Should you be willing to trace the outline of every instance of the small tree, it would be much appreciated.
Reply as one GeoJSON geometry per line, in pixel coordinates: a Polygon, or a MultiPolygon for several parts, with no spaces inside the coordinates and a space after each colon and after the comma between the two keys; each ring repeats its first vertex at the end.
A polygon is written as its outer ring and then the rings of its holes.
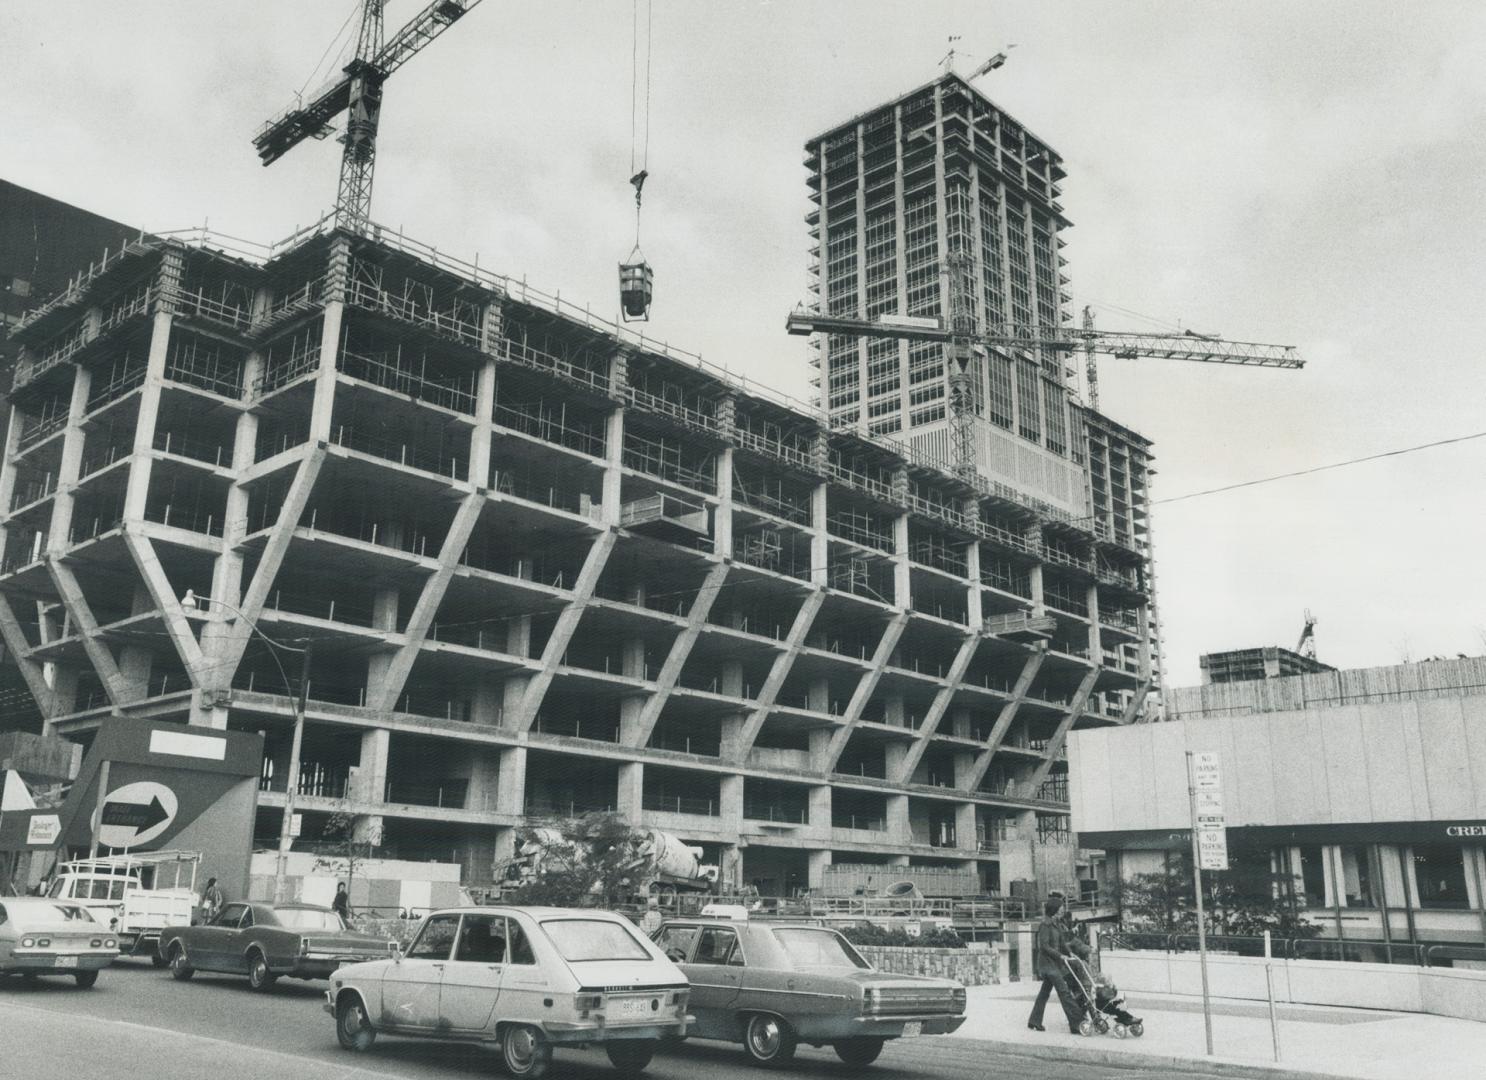
{"type": "MultiPolygon", "coordinates": [[[[1205,928],[1209,934],[1233,936],[1260,936],[1266,931],[1281,938],[1308,938],[1320,933],[1320,928],[1308,922],[1299,911],[1291,895],[1293,883],[1287,875],[1272,872],[1265,852],[1233,852],[1228,870],[1203,872],[1205,928]]],[[[1197,925],[1190,857],[1171,861],[1160,871],[1135,875],[1117,884],[1115,892],[1125,929],[1184,934],[1196,933],[1197,925]]]]}
{"type": "Polygon", "coordinates": [[[503,894],[506,901],[520,904],[574,907],[593,906],[609,907],[627,897],[633,888],[635,874],[639,868],[634,846],[635,832],[616,814],[594,813],[550,825],[550,829],[557,837],[548,837],[525,882],[503,894]]]}
{"type": "Polygon", "coordinates": [[[327,870],[344,880],[349,897],[357,870],[365,860],[369,859],[376,844],[373,839],[357,839],[357,815],[345,809],[339,809],[330,815],[321,831],[320,850],[313,867],[318,870],[327,870]]]}

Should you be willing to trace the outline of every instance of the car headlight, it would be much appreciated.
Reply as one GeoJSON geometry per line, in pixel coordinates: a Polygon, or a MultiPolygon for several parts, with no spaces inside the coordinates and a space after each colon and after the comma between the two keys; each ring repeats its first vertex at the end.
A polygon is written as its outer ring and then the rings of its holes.
{"type": "Polygon", "coordinates": [[[102,939],[95,938],[91,940],[90,947],[94,948],[98,948],[102,947],[103,943],[102,939]]]}
{"type": "Polygon", "coordinates": [[[863,1004],[863,1011],[867,1013],[876,1012],[878,1005],[878,990],[874,987],[868,987],[864,989],[863,1004]]]}
{"type": "Polygon", "coordinates": [[[48,938],[42,938],[37,940],[37,947],[49,947],[52,941],[48,938]]]}
{"type": "Polygon", "coordinates": [[[36,939],[30,937],[26,937],[21,939],[20,945],[24,948],[32,948],[36,947],[36,939]]]}
{"type": "Polygon", "coordinates": [[[111,938],[106,940],[105,947],[112,949],[113,948],[117,948],[117,943],[116,939],[111,938]]]}

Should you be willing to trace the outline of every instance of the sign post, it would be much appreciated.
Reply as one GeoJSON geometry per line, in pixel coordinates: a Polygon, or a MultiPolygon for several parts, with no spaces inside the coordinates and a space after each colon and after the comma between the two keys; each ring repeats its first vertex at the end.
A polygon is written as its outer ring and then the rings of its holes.
{"type": "Polygon", "coordinates": [[[1191,827],[1191,839],[1199,949],[1199,958],[1207,1055],[1214,1053],[1208,970],[1202,869],[1227,869],[1226,835],[1222,814],[1220,766],[1217,753],[1186,751],[1191,827]]]}

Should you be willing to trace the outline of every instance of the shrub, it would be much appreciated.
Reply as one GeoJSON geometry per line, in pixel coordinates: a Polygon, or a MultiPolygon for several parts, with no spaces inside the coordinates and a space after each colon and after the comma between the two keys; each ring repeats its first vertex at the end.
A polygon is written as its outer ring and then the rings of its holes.
{"type": "Polygon", "coordinates": [[[962,949],[966,947],[963,939],[951,929],[927,928],[915,936],[900,928],[885,928],[870,923],[842,928],[843,935],[855,945],[868,946],[938,948],[962,949]]]}

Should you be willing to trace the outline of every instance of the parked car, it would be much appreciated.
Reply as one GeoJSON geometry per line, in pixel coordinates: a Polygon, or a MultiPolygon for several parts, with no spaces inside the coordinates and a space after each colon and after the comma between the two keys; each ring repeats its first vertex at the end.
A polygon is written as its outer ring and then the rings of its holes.
{"type": "Polygon", "coordinates": [[[840,933],[827,927],[713,919],[667,920],[655,933],[654,940],[681,969],[692,986],[693,1036],[741,1043],[752,1062],[778,1067],[791,1059],[800,1041],[813,1046],[830,1045],[845,1063],[862,1067],[877,1059],[887,1039],[954,1032],[964,1021],[966,989],[952,980],[877,972],[840,933]]]}
{"type": "Polygon", "coordinates": [[[554,1045],[602,1044],[612,1064],[626,1073],[637,1073],[648,1065],[661,1037],[685,1034],[689,991],[684,977],[662,952],[625,918],[605,911],[528,907],[484,906],[436,911],[427,916],[407,952],[388,959],[341,968],[332,978],[324,1009],[335,1018],[338,1041],[346,1050],[365,1051],[379,1033],[495,1043],[509,1075],[534,1080],[548,1071],[554,1045]]]}
{"type": "Polygon", "coordinates": [[[161,932],[160,949],[176,979],[187,980],[198,970],[247,975],[251,988],[266,991],[279,977],[327,979],[340,965],[388,956],[397,946],[391,939],[351,930],[338,913],[326,907],[304,904],[235,903],[228,903],[210,924],[168,928],[161,932]]]}
{"type": "Polygon", "coordinates": [[[71,975],[81,989],[92,987],[98,978],[98,971],[112,963],[119,953],[117,939],[76,905],[57,905],[43,898],[0,898],[0,974],[18,974],[31,979],[41,975],[71,975]]]}

